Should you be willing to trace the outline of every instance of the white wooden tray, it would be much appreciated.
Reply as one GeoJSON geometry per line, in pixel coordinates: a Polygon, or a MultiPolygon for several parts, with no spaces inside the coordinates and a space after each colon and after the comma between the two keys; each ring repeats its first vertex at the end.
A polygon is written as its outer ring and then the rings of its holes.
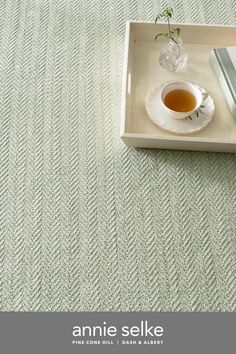
{"type": "Polygon", "coordinates": [[[127,146],[137,147],[190,150],[225,152],[236,152],[236,122],[233,118],[225,101],[223,93],[216,76],[209,62],[209,54],[213,48],[236,45],[236,27],[205,25],[172,24],[181,27],[181,36],[183,43],[189,54],[189,59],[185,68],[177,73],[168,72],[159,65],[159,50],[164,43],[154,41],[155,33],[167,31],[166,24],[158,24],[138,22],[127,22],[125,51],[122,111],[120,130],[120,136],[127,146]],[[145,97],[150,89],[157,84],[176,79],[191,80],[197,82],[209,92],[215,101],[215,113],[211,123],[203,130],[194,134],[181,136],[169,133],[159,128],[149,119],[144,107],[145,97]]]}

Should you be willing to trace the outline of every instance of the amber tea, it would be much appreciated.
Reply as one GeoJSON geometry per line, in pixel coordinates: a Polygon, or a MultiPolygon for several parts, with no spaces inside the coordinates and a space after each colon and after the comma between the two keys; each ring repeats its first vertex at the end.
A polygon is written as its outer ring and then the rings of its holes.
{"type": "Polygon", "coordinates": [[[196,106],[197,102],[195,96],[190,92],[186,90],[182,89],[176,89],[167,93],[164,99],[164,104],[170,109],[177,112],[189,112],[193,110],[196,106]]]}

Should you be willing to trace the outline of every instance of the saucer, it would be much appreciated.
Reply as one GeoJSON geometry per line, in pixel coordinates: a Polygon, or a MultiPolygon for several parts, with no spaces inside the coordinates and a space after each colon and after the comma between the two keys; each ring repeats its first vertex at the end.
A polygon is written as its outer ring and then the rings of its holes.
{"type": "Polygon", "coordinates": [[[205,97],[199,109],[194,112],[190,116],[180,120],[175,119],[169,116],[169,115],[162,106],[160,100],[160,94],[162,87],[167,83],[156,86],[150,90],[146,96],[145,103],[145,107],[148,115],[151,120],[159,127],[169,132],[177,134],[189,134],[200,131],[208,125],[211,121],[213,117],[215,108],[213,98],[208,94],[207,94],[206,90],[198,85],[199,88],[205,97]]]}

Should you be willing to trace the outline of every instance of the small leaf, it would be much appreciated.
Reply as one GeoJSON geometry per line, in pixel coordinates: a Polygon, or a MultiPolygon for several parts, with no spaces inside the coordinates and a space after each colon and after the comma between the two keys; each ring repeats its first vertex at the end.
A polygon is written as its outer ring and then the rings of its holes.
{"type": "Polygon", "coordinates": [[[166,17],[168,17],[168,10],[167,9],[163,11],[163,15],[166,17]]]}
{"type": "Polygon", "coordinates": [[[178,37],[181,30],[180,28],[174,28],[173,30],[176,34],[177,32],[178,37]]]}
{"type": "Polygon", "coordinates": [[[161,19],[160,15],[157,15],[156,20],[155,18],[155,23],[159,20],[161,19]]]}
{"type": "Polygon", "coordinates": [[[155,23],[159,20],[160,20],[166,17],[163,15],[163,13],[162,13],[160,14],[159,14],[156,16],[155,23]]]}
{"type": "Polygon", "coordinates": [[[176,30],[178,37],[181,31],[181,29],[179,28],[174,29],[176,30]]]}
{"type": "Polygon", "coordinates": [[[166,10],[166,13],[169,18],[171,18],[173,14],[173,9],[170,7],[169,6],[166,10]]]}
{"type": "Polygon", "coordinates": [[[155,41],[156,41],[158,37],[162,36],[166,36],[165,35],[164,33],[158,33],[155,37],[155,41]]]}

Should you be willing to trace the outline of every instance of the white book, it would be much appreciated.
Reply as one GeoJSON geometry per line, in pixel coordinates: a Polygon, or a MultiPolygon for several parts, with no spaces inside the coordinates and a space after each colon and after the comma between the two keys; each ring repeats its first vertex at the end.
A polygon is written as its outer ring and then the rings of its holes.
{"type": "Polygon", "coordinates": [[[217,76],[222,89],[231,112],[236,120],[236,46],[233,47],[230,47],[213,49],[210,55],[210,62],[217,76]]]}

